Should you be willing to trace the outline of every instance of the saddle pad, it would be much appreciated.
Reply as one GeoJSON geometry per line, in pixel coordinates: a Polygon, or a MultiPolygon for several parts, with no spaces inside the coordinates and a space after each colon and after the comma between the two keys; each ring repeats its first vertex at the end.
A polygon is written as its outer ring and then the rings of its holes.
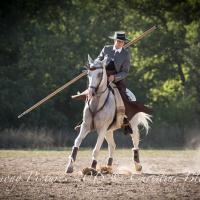
{"type": "Polygon", "coordinates": [[[114,83],[110,83],[110,85],[112,88],[114,92],[115,99],[116,105],[116,114],[115,119],[109,128],[109,130],[114,130],[118,129],[122,127],[125,115],[125,107],[121,96],[118,89],[114,83]]]}

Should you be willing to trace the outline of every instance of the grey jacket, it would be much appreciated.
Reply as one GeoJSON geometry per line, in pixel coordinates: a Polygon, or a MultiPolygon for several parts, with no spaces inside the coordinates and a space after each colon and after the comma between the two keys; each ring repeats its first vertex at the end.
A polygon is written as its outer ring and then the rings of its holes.
{"type": "Polygon", "coordinates": [[[115,65],[115,69],[117,72],[117,74],[115,76],[115,80],[116,82],[124,79],[127,77],[130,67],[130,56],[128,51],[123,48],[122,49],[120,53],[118,52],[114,53],[116,52],[113,50],[113,45],[108,45],[104,47],[101,52],[97,58],[97,59],[102,60],[103,60],[106,55],[108,57],[107,62],[108,63],[112,60],[113,60],[115,65]]]}

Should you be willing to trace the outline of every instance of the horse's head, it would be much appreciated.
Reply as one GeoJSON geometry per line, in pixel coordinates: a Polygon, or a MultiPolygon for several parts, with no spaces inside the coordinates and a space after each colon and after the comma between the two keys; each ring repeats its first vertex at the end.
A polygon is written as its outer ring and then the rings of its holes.
{"type": "Polygon", "coordinates": [[[97,60],[99,59],[93,60],[88,54],[88,58],[89,66],[87,68],[88,73],[89,85],[89,90],[91,90],[93,97],[96,94],[99,88],[103,83],[104,81],[107,84],[105,65],[106,67],[107,56],[103,61],[97,60]]]}

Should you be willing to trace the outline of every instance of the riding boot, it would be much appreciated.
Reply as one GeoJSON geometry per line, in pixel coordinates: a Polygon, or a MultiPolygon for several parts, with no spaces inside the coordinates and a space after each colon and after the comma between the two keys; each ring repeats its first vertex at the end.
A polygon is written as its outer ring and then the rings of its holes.
{"type": "Polygon", "coordinates": [[[129,122],[127,118],[124,118],[124,134],[126,135],[134,133],[133,132],[129,122]]]}
{"type": "Polygon", "coordinates": [[[76,95],[71,96],[72,99],[75,100],[84,100],[85,102],[86,98],[87,95],[88,91],[88,90],[87,89],[81,93],[79,93],[76,95]]]}

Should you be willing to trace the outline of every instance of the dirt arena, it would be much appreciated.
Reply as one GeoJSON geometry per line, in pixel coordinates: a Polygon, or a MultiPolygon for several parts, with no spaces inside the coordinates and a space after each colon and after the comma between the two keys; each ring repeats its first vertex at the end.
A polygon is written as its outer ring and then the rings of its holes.
{"type": "MultiPolygon", "coordinates": [[[[134,171],[131,150],[126,149],[124,150],[117,150],[115,154],[113,170],[115,172],[111,175],[89,176],[83,176],[80,171],[85,167],[90,166],[91,160],[91,150],[81,150],[78,155],[74,173],[69,175],[64,174],[66,160],[71,151],[14,151],[0,150],[0,199],[89,199],[127,199],[176,199],[200,199],[200,152],[196,150],[175,151],[141,150],[140,156],[143,167],[143,171],[140,175],[134,171]]],[[[100,166],[106,164],[107,158],[107,151],[103,149],[100,153],[99,162],[100,166]]]]}

